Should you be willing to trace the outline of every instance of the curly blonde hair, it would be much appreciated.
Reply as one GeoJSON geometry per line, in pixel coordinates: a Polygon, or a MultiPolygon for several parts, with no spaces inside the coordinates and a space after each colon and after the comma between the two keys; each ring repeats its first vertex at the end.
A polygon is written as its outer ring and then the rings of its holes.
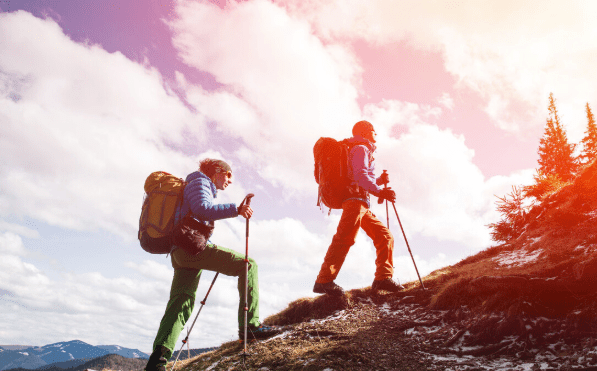
{"type": "Polygon", "coordinates": [[[199,169],[202,173],[211,178],[215,173],[232,171],[230,166],[225,161],[221,160],[206,158],[199,162],[199,169]]]}

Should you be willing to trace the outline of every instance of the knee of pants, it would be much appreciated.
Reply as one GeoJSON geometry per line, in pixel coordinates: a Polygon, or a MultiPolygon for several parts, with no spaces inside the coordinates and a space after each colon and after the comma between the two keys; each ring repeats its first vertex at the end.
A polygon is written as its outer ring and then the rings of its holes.
{"type": "Polygon", "coordinates": [[[257,270],[258,268],[258,266],[256,262],[253,258],[249,258],[248,261],[249,259],[249,269],[252,270],[257,270]]]}
{"type": "Polygon", "coordinates": [[[337,246],[348,247],[353,246],[356,241],[356,236],[347,236],[338,234],[334,236],[332,240],[332,244],[337,246]]]}
{"type": "Polygon", "coordinates": [[[381,235],[379,237],[378,241],[383,242],[384,245],[391,247],[393,247],[394,243],[394,239],[391,233],[388,232],[381,235]]]}

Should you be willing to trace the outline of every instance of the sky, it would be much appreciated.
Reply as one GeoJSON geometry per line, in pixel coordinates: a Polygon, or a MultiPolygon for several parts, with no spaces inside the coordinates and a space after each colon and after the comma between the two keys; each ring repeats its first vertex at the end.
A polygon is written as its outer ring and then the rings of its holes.
{"type": "MultiPolygon", "coordinates": [[[[579,143],[586,129],[585,104],[596,105],[597,24],[589,17],[597,11],[597,3],[586,1],[441,1],[347,0],[149,1],[0,0],[0,314],[0,344],[40,345],[77,339],[95,345],[114,344],[149,352],[168,298],[173,270],[168,256],[146,254],[139,246],[137,234],[145,177],[158,169],[186,178],[205,157],[225,159],[233,168],[233,184],[216,198],[220,202],[240,202],[247,193],[254,193],[248,252],[259,264],[261,319],[284,309],[292,300],[315,296],[311,290],[341,214],[316,207],[317,187],[313,177],[313,145],[319,137],[347,138],[357,120],[370,120],[377,130],[376,172],[387,169],[397,197],[396,206],[420,273],[424,275],[492,246],[487,224],[500,220],[494,202],[514,185],[530,184],[537,165],[537,149],[546,123],[549,93],[554,93],[561,121],[571,142],[579,143]]],[[[188,341],[194,349],[237,339],[237,308],[236,277],[219,276],[188,341]]],[[[370,240],[361,231],[335,283],[347,289],[370,286],[373,280],[375,252],[370,240]]],[[[388,216],[395,239],[395,278],[403,283],[418,280],[395,214],[388,216]]],[[[245,219],[218,220],[211,242],[245,252],[245,219]]],[[[198,302],[204,296],[214,274],[205,271],[198,288],[198,302]]],[[[385,208],[373,201],[372,211],[385,222],[385,208]]]]}

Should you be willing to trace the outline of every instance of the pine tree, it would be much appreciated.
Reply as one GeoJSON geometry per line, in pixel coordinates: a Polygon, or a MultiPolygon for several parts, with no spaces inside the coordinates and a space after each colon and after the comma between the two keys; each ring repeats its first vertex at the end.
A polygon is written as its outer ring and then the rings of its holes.
{"type": "Polygon", "coordinates": [[[492,229],[491,234],[492,240],[499,242],[507,242],[512,239],[518,237],[523,231],[526,221],[529,207],[524,205],[525,197],[523,193],[522,187],[512,186],[512,192],[504,197],[498,197],[498,201],[496,202],[497,210],[501,213],[502,218],[499,222],[489,224],[488,227],[492,229]]]}
{"type": "Polygon", "coordinates": [[[586,111],[588,122],[586,131],[585,136],[581,142],[583,147],[581,155],[579,157],[581,163],[585,164],[591,162],[597,158],[597,126],[594,117],[590,108],[589,103],[586,103],[586,111]]]}
{"type": "Polygon", "coordinates": [[[576,160],[573,155],[575,144],[568,143],[567,135],[560,122],[552,92],[550,93],[549,100],[549,115],[544,134],[540,141],[539,152],[539,171],[545,175],[555,175],[563,181],[568,181],[573,178],[576,170],[577,164],[576,160]]]}

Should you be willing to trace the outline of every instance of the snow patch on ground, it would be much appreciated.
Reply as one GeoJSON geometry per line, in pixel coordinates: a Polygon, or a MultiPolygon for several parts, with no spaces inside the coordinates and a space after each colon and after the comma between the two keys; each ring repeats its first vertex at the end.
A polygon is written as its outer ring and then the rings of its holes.
{"type": "Polygon", "coordinates": [[[542,237],[537,237],[535,238],[531,238],[531,240],[530,245],[534,244],[542,239],[542,237]]]}
{"type": "Polygon", "coordinates": [[[287,330],[289,331],[282,332],[277,335],[262,341],[265,343],[272,341],[276,339],[282,339],[286,338],[290,335],[292,334],[292,330],[287,330]]]}
{"type": "Polygon", "coordinates": [[[486,370],[505,371],[509,370],[516,371],[532,371],[545,369],[549,368],[549,364],[544,362],[539,363],[535,362],[516,364],[510,360],[504,357],[501,357],[490,360],[486,359],[481,359],[471,356],[465,356],[459,357],[455,355],[445,355],[425,354],[437,362],[445,362],[456,363],[451,367],[447,367],[445,371],[465,370],[469,369],[473,370],[486,370]]]}
{"type": "Polygon", "coordinates": [[[309,322],[314,323],[322,324],[328,321],[341,319],[342,318],[345,316],[346,316],[346,310],[343,310],[336,312],[334,315],[323,319],[317,320],[312,319],[312,320],[309,322]]]}
{"type": "Polygon", "coordinates": [[[220,362],[220,360],[218,360],[207,368],[206,367],[205,371],[209,371],[214,369],[220,362]]]}
{"type": "Polygon", "coordinates": [[[493,258],[492,260],[496,261],[499,265],[513,267],[518,266],[522,266],[532,262],[536,261],[541,254],[543,250],[536,250],[532,252],[529,252],[525,250],[517,250],[510,252],[501,254],[493,258]]]}

